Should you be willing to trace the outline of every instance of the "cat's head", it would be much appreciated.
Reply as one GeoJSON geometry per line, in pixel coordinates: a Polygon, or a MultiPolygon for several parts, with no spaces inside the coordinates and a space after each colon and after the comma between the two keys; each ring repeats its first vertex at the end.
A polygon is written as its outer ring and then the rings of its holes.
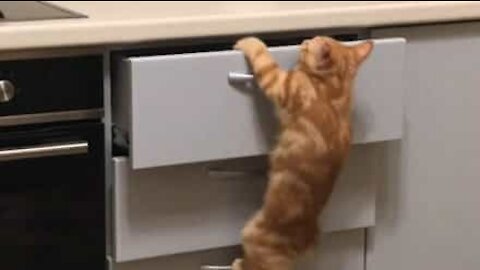
{"type": "Polygon", "coordinates": [[[367,41],[351,46],[347,46],[331,38],[318,36],[311,39],[306,40],[301,44],[300,51],[299,64],[309,73],[314,76],[317,76],[326,79],[331,76],[339,77],[341,79],[352,79],[355,75],[359,67],[368,57],[373,48],[373,41],[367,41]]]}

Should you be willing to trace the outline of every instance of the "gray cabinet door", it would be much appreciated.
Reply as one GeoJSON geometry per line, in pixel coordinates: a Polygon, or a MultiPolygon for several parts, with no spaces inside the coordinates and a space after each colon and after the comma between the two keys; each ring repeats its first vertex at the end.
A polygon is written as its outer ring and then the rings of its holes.
{"type": "Polygon", "coordinates": [[[385,270],[424,269],[447,270],[455,269],[470,270],[480,270],[480,23],[463,23],[376,30],[372,33],[377,37],[404,36],[409,40],[406,49],[405,74],[405,123],[403,140],[387,147],[385,164],[390,176],[380,183],[377,206],[377,225],[371,232],[368,270],[385,270]]]}
{"type": "MultiPolygon", "coordinates": [[[[125,58],[116,63],[117,75],[114,92],[114,121],[130,135],[130,157],[134,169],[258,155],[267,153],[274,139],[276,121],[271,106],[257,89],[245,85],[237,86],[229,84],[228,76],[230,72],[248,73],[248,69],[242,54],[236,51],[213,52],[171,55],[147,56],[125,58]]],[[[402,135],[402,95],[403,66],[405,39],[380,39],[375,41],[375,48],[371,56],[361,70],[356,84],[354,110],[354,143],[363,143],[399,139],[402,135]]],[[[274,55],[284,67],[289,68],[297,61],[298,46],[271,48],[274,55]]]]}

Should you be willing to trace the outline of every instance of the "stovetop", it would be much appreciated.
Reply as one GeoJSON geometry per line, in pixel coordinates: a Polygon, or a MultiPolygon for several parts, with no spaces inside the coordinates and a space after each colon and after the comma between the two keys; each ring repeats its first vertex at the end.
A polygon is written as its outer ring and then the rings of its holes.
{"type": "Polygon", "coordinates": [[[6,21],[23,21],[46,20],[56,19],[79,18],[86,18],[86,16],[79,13],[68,10],[43,1],[0,1],[0,23],[6,21]]]}

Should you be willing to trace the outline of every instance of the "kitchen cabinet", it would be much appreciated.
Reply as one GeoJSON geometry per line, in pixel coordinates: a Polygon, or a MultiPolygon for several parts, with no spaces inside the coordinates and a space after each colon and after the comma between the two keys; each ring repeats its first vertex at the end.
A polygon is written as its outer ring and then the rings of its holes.
{"type": "Polygon", "coordinates": [[[405,103],[404,136],[402,140],[385,146],[384,153],[389,176],[379,183],[377,209],[377,221],[374,229],[369,230],[367,270],[429,269],[444,270],[450,269],[477,270],[480,265],[480,216],[479,212],[480,196],[479,166],[480,162],[480,127],[479,123],[480,109],[480,23],[458,24],[381,29],[373,31],[374,37],[402,36],[408,39],[405,62],[405,103]]]}
{"type": "MultiPolygon", "coordinates": [[[[258,175],[259,157],[267,154],[274,140],[276,121],[271,107],[253,81],[236,81],[233,73],[248,74],[248,65],[239,51],[213,51],[209,52],[165,55],[121,57],[114,60],[113,118],[118,127],[127,134],[130,142],[129,157],[115,157],[113,161],[114,177],[114,260],[119,263],[238,245],[241,229],[249,217],[260,207],[265,185],[265,173],[258,175]],[[236,163],[236,168],[230,170],[231,162],[236,163]]],[[[360,71],[355,89],[354,120],[354,150],[322,218],[323,231],[341,233],[356,229],[363,236],[363,228],[375,225],[375,184],[383,179],[383,170],[377,166],[380,158],[377,151],[381,142],[400,139],[402,135],[403,66],[405,38],[375,39],[375,50],[360,71]]],[[[287,69],[297,62],[298,46],[271,47],[272,55],[287,69]]],[[[363,263],[364,241],[354,241],[355,255],[348,254],[354,258],[358,269],[363,263]]],[[[332,250],[349,253],[352,244],[339,245],[332,250]]],[[[311,258],[305,267],[315,268],[318,259],[311,258]]]]}

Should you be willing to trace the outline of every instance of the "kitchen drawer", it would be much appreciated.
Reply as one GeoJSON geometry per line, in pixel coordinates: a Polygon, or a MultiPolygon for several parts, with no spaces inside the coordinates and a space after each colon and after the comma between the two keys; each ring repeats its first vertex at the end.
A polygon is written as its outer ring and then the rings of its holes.
{"type": "MultiPolygon", "coordinates": [[[[128,134],[130,143],[130,160],[134,169],[258,155],[265,154],[270,148],[275,133],[276,121],[270,104],[259,90],[247,85],[240,86],[229,85],[228,72],[249,72],[243,55],[237,51],[212,52],[154,56],[126,57],[116,62],[113,106],[115,123],[128,134]]],[[[356,84],[354,110],[354,143],[363,143],[399,139],[402,135],[402,83],[405,39],[375,39],[375,49],[361,70],[356,84]]],[[[292,67],[297,60],[298,46],[284,46],[270,49],[284,68],[292,67]]]]}
{"type": "MultiPolygon", "coordinates": [[[[262,157],[174,166],[152,169],[132,170],[126,157],[114,157],[115,187],[114,192],[115,258],[118,262],[227,246],[239,244],[241,229],[247,220],[260,206],[265,187],[264,164],[262,157]]],[[[383,174],[378,162],[382,157],[377,144],[355,146],[346,167],[338,181],[333,194],[321,218],[322,228],[324,232],[339,231],[372,226],[375,224],[375,183],[383,174]]]]}
{"type": "MultiPolygon", "coordinates": [[[[324,234],[318,247],[306,257],[301,259],[295,269],[302,270],[315,270],[319,269],[338,270],[364,270],[364,230],[354,230],[345,232],[324,234]]],[[[239,247],[229,247],[225,248],[167,256],[163,256],[144,260],[140,260],[114,264],[114,270],[159,270],[163,269],[174,270],[183,270],[187,269],[200,270],[202,265],[228,265],[236,258],[241,257],[241,251],[239,247]]]]}
{"type": "Polygon", "coordinates": [[[215,249],[214,249],[168,256],[162,256],[148,259],[131,261],[122,263],[116,263],[113,270],[201,270],[201,266],[206,265],[230,265],[234,259],[241,256],[241,248],[237,246],[215,249]]]}

